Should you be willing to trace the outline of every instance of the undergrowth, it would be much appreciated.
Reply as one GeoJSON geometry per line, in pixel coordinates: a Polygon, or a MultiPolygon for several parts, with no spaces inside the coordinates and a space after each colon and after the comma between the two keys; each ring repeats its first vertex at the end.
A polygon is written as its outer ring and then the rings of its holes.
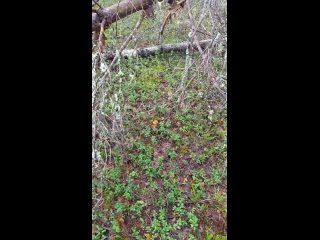
{"type": "MultiPolygon", "coordinates": [[[[191,52],[192,64],[189,70],[192,74],[186,74],[186,55],[177,53],[157,54],[153,57],[122,59],[113,71],[112,80],[108,85],[102,112],[104,117],[103,121],[109,127],[104,134],[96,136],[95,148],[98,160],[104,163],[97,175],[93,174],[92,185],[93,202],[92,223],[92,236],[94,240],[110,239],[114,240],[145,239],[168,240],[172,239],[183,240],[227,240],[227,110],[224,104],[217,106],[213,100],[214,96],[212,85],[199,63],[199,53],[191,52]]],[[[131,48],[156,45],[164,43],[174,43],[191,40],[188,36],[191,28],[184,22],[187,18],[185,10],[178,12],[174,22],[166,27],[164,38],[160,39],[155,29],[159,29],[167,11],[157,8],[156,19],[142,22],[140,33],[135,36],[126,48],[131,48]]],[[[136,13],[115,23],[106,32],[108,51],[118,49],[126,38],[140,15],[136,13]]],[[[226,57],[224,39],[222,44],[212,50],[214,57],[210,63],[216,73],[224,72],[226,57]]],[[[103,0],[103,4],[108,6],[118,2],[118,0],[103,0]]],[[[203,20],[203,27],[211,31],[209,23],[203,20]]],[[[226,83],[226,75],[218,81],[226,83]]],[[[195,1],[197,7],[201,6],[202,1],[195,1]]],[[[204,35],[200,39],[209,37],[204,35]]]]}
{"type": "MultiPolygon", "coordinates": [[[[226,109],[211,109],[205,93],[206,89],[200,82],[195,81],[189,86],[183,110],[176,105],[178,97],[175,93],[183,72],[184,60],[179,55],[167,54],[144,59],[124,60],[118,69],[115,82],[109,95],[117,94],[119,103],[122,107],[124,134],[123,141],[119,143],[112,143],[111,161],[109,161],[104,173],[105,181],[101,182],[97,179],[93,179],[93,188],[95,193],[103,195],[103,205],[93,211],[94,239],[147,239],[225,239],[226,231],[226,179],[227,175],[226,162],[226,128],[226,109]]],[[[112,114],[112,101],[104,106],[104,112],[107,116],[112,114]]]]}

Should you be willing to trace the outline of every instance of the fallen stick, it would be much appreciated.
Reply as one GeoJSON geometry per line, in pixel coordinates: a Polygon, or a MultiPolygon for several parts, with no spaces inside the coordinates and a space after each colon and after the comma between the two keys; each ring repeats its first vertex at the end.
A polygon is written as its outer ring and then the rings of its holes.
{"type": "MultiPolygon", "coordinates": [[[[145,57],[152,56],[158,53],[167,53],[172,51],[177,52],[183,52],[192,44],[189,42],[184,42],[180,43],[174,44],[169,44],[154,46],[142,48],[132,49],[123,50],[121,54],[119,55],[123,58],[136,57],[145,57]]],[[[109,51],[102,55],[107,60],[113,60],[117,54],[114,52],[109,51]]],[[[212,38],[207,40],[198,41],[200,46],[203,50],[207,46],[212,42],[212,38]]],[[[196,47],[195,43],[192,47],[196,47]]],[[[196,50],[198,50],[197,47],[196,50]]]]}

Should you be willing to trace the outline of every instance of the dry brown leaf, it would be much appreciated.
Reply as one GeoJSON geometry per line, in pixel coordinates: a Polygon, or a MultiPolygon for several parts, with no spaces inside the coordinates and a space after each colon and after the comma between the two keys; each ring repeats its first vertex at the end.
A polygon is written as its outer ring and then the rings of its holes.
{"type": "Polygon", "coordinates": [[[117,218],[117,220],[119,224],[121,227],[125,227],[124,219],[122,217],[118,217],[120,218],[117,218]]]}
{"type": "Polygon", "coordinates": [[[152,128],[156,128],[159,122],[157,121],[159,120],[154,120],[152,123],[152,128]]]}

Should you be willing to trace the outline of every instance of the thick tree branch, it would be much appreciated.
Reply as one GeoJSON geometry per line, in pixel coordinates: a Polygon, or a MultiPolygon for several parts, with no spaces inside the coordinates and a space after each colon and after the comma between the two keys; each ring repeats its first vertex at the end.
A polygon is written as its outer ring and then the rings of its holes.
{"type": "MultiPolygon", "coordinates": [[[[137,56],[142,57],[146,57],[154,55],[157,53],[165,53],[173,51],[178,52],[183,52],[187,49],[190,44],[189,42],[184,42],[180,43],[174,44],[169,44],[154,46],[142,48],[134,49],[123,50],[120,56],[126,58],[131,57],[135,57],[137,56]]],[[[205,49],[208,45],[212,43],[212,39],[207,39],[209,40],[203,40],[199,42],[199,46],[200,48],[205,49]]],[[[104,59],[111,60],[115,58],[116,54],[116,53],[109,51],[103,55],[104,59]]],[[[193,47],[196,47],[196,44],[193,44],[193,47]]]]}
{"type": "MultiPolygon", "coordinates": [[[[149,8],[149,6],[153,4],[153,0],[124,0],[120,2],[113,5],[109,7],[98,10],[97,11],[96,15],[97,14],[100,24],[105,18],[107,27],[111,25],[111,24],[136,12],[142,10],[149,8]]],[[[93,32],[96,28],[96,18],[95,20],[93,16],[92,21],[92,30],[93,32]]]]}

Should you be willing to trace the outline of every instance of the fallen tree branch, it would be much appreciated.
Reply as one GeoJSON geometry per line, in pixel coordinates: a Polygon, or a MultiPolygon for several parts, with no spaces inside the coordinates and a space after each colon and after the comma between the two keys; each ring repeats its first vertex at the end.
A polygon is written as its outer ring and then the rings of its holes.
{"type": "MultiPolygon", "coordinates": [[[[92,24],[93,42],[94,46],[98,42],[99,49],[103,50],[105,44],[104,31],[106,29],[113,23],[130,15],[134,13],[142,10],[143,17],[148,18],[154,18],[154,10],[153,5],[157,1],[163,1],[161,0],[119,0],[119,2],[107,8],[103,8],[99,5],[97,0],[93,0],[93,6],[96,5],[100,8],[98,9],[92,8],[92,24]]],[[[186,0],[167,0],[170,6],[169,11],[161,27],[160,35],[162,35],[165,27],[179,9],[183,8],[186,0]]]]}
{"type": "MultiPolygon", "coordinates": [[[[101,23],[103,19],[105,19],[106,25],[106,27],[110,26],[113,23],[134,13],[141,10],[145,10],[150,7],[149,6],[153,4],[153,0],[124,0],[109,7],[98,10],[97,13],[101,23]]],[[[96,28],[96,23],[93,18],[92,21],[92,30],[94,31],[96,28]]]]}
{"type": "Polygon", "coordinates": [[[105,47],[105,40],[104,31],[113,23],[134,13],[143,9],[144,17],[150,17],[153,13],[153,0],[123,0],[107,8],[103,8],[96,10],[93,9],[92,14],[92,25],[93,41],[93,45],[98,43],[99,51],[103,51],[105,47]]]}
{"type": "MultiPolygon", "coordinates": [[[[123,50],[121,54],[121,57],[125,58],[134,57],[146,57],[155,55],[157,53],[165,53],[173,51],[176,52],[185,52],[185,51],[191,43],[189,42],[181,42],[183,43],[161,45],[148,47],[135,49],[131,49],[123,50]]],[[[111,60],[115,59],[116,53],[114,52],[109,51],[104,54],[103,55],[104,59],[111,60]]],[[[207,46],[212,43],[212,39],[209,39],[205,40],[199,41],[199,46],[203,49],[207,46]]],[[[195,43],[194,45],[193,43],[193,47],[196,47],[195,43]]]]}

